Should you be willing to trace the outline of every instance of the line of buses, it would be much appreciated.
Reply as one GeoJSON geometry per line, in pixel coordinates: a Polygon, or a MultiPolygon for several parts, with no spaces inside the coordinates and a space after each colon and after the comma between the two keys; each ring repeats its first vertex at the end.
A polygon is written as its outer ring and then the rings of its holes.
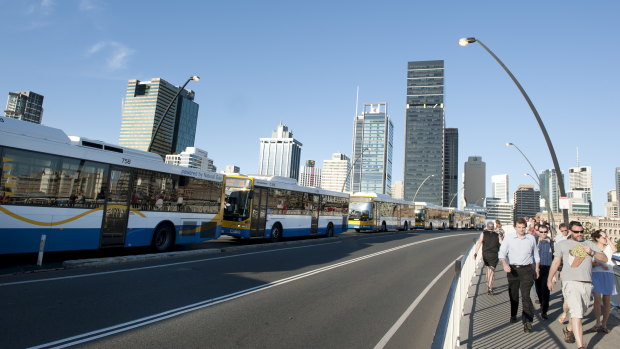
{"type": "Polygon", "coordinates": [[[42,235],[46,236],[45,251],[87,250],[114,247],[152,246],[156,251],[166,251],[176,244],[196,243],[227,235],[241,239],[260,238],[277,241],[285,237],[312,236],[334,236],[350,229],[375,231],[421,229],[482,229],[484,216],[429,204],[395,199],[383,194],[367,193],[350,194],[300,186],[292,178],[230,175],[165,164],[159,155],[79,137],[70,137],[58,129],[12,119],[0,117],[0,254],[27,253],[38,251],[42,235]]]}

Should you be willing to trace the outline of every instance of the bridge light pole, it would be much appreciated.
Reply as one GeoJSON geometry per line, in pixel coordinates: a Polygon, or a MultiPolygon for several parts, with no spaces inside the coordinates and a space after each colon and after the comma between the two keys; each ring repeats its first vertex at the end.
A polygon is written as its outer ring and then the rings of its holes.
{"type": "Polygon", "coordinates": [[[171,107],[179,95],[184,89],[190,81],[199,81],[201,77],[197,76],[190,76],[187,80],[177,92],[173,98],[171,99],[162,115],[153,132],[151,138],[150,142],[148,146],[147,151],[151,152],[152,148],[154,142],[158,132],[171,107]]]}
{"type": "MultiPolygon", "coordinates": [[[[355,159],[351,166],[351,167],[347,173],[347,175],[345,178],[345,180],[342,187],[341,192],[344,192],[345,187],[347,182],[349,179],[350,175],[353,170],[355,165],[362,156],[365,151],[372,150],[371,148],[366,148],[361,151],[361,152],[355,159]]],[[[349,189],[352,191],[352,188],[349,189]]]]}
{"type": "MultiPolygon", "coordinates": [[[[458,42],[460,46],[466,46],[469,44],[477,42],[481,46],[491,55],[510,77],[524,97],[535,117],[542,132],[548,147],[554,166],[558,179],[560,194],[562,197],[566,197],[566,194],[563,177],[561,173],[559,163],[556,156],[555,151],[547,131],[541,118],[529,97],[517,79],[498,57],[485,45],[479,40],[473,37],[461,38],[458,42]]],[[[562,209],[564,223],[568,224],[568,210],[562,209]]]]}
{"type": "MultiPolygon", "coordinates": [[[[537,174],[538,180],[534,179],[534,177],[530,175],[538,185],[541,192],[542,192],[542,188],[540,178],[537,171],[531,162],[525,154],[521,150],[516,144],[509,142],[504,145],[508,147],[513,146],[521,154],[528,163],[535,174],[537,174]]],[[[555,223],[554,219],[553,214],[550,209],[550,204],[548,196],[545,192],[545,207],[548,213],[549,221],[553,226],[551,229],[555,233],[555,223]]],[[[528,173],[524,175],[529,175],[528,173]]]]}
{"type": "Polygon", "coordinates": [[[413,201],[415,205],[415,202],[416,198],[418,193],[420,189],[428,179],[435,176],[436,175],[432,174],[428,176],[421,182],[421,183],[418,187],[415,193],[412,201],[413,201]]]}

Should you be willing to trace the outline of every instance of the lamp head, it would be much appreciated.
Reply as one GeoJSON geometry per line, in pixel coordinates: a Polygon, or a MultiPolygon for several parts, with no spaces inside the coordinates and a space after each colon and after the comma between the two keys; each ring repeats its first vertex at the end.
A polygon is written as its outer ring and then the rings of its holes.
{"type": "Polygon", "coordinates": [[[472,37],[468,37],[470,38],[463,38],[459,39],[458,44],[461,46],[467,46],[468,44],[476,42],[476,39],[472,37]]]}
{"type": "Polygon", "coordinates": [[[509,142],[504,144],[506,145],[504,146],[510,146],[515,145],[513,143],[509,142]]]}
{"type": "Polygon", "coordinates": [[[200,77],[198,76],[192,76],[190,79],[194,81],[200,81],[200,77]]]}

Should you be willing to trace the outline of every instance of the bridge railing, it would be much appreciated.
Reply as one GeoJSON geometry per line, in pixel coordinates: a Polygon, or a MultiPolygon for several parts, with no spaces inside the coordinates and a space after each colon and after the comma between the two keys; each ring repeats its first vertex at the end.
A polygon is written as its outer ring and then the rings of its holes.
{"type": "Polygon", "coordinates": [[[482,258],[480,254],[477,258],[473,258],[476,238],[473,244],[465,254],[454,261],[455,269],[455,274],[436,330],[432,345],[433,349],[453,349],[460,347],[460,323],[463,313],[464,303],[468,296],[468,291],[473,277],[482,258]]]}
{"type": "Polygon", "coordinates": [[[616,254],[612,256],[613,261],[615,262],[616,266],[614,266],[613,270],[615,277],[615,282],[617,293],[616,295],[611,296],[611,302],[612,306],[616,307],[620,307],[620,255],[616,254]]]}

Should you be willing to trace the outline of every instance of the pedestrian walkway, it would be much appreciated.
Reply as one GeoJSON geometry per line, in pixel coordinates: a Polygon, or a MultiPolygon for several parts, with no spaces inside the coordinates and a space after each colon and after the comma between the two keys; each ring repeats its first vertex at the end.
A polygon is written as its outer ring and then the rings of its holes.
{"type": "MultiPolygon", "coordinates": [[[[540,306],[534,303],[536,311],[532,333],[524,333],[521,318],[521,304],[518,313],[518,323],[510,323],[510,307],[506,274],[498,265],[493,296],[487,295],[486,275],[481,262],[472,281],[464,307],[464,312],[460,325],[460,348],[577,348],[576,344],[565,343],[563,339],[562,326],[557,320],[562,311],[560,284],[556,282],[556,287],[551,295],[550,307],[548,312],[549,320],[543,320],[540,316],[540,306]]],[[[595,333],[584,333],[584,339],[587,348],[615,349],[620,347],[620,322],[618,313],[615,309],[608,322],[609,334],[595,333]]],[[[584,330],[590,329],[594,324],[591,305],[583,324],[584,330]]]]}

